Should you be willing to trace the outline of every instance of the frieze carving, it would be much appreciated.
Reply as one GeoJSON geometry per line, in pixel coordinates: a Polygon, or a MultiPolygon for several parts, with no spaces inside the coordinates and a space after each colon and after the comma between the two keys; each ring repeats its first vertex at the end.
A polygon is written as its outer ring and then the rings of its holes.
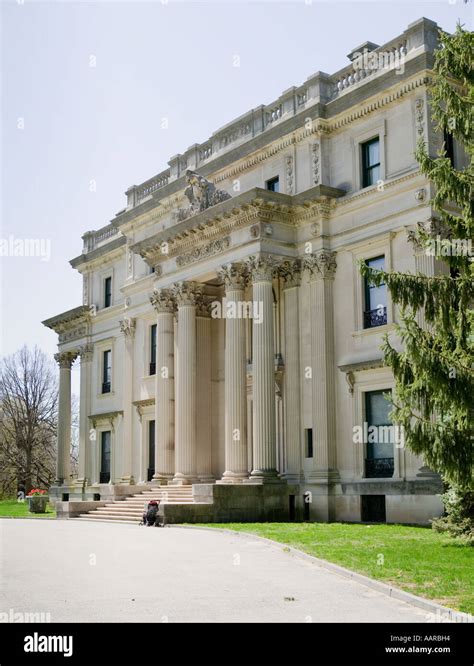
{"type": "Polygon", "coordinates": [[[202,296],[203,285],[195,282],[187,281],[181,281],[173,285],[172,292],[175,298],[178,307],[191,305],[196,306],[198,299],[202,296]]]}
{"type": "Polygon", "coordinates": [[[252,256],[247,259],[246,263],[253,283],[263,281],[271,281],[276,268],[276,261],[272,255],[260,255],[256,256],[252,256]]]}
{"type": "Polygon", "coordinates": [[[176,308],[176,304],[173,293],[170,289],[159,289],[155,290],[150,298],[150,302],[158,314],[159,313],[173,313],[176,308]]]}
{"type": "Polygon", "coordinates": [[[219,189],[209,180],[194,171],[186,170],[186,180],[187,186],[184,193],[190,202],[188,208],[178,209],[176,216],[177,221],[181,221],[186,219],[222,202],[231,198],[230,194],[224,190],[219,189]]]}
{"type": "Polygon", "coordinates": [[[203,259],[225,251],[230,245],[230,236],[226,236],[226,237],[212,241],[204,245],[195,248],[189,252],[176,257],[176,263],[179,268],[186,265],[203,259]]]}
{"type": "Polygon", "coordinates": [[[82,337],[87,334],[87,325],[84,323],[69,329],[64,330],[58,334],[58,339],[60,343],[67,342],[82,337]]]}
{"type": "Polygon", "coordinates": [[[284,279],[284,289],[296,287],[300,286],[301,282],[301,260],[297,258],[295,259],[288,259],[281,262],[278,267],[278,274],[284,279]]]}
{"type": "Polygon", "coordinates": [[[93,352],[94,348],[92,344],[85,344],[80,347],[78,351],[80,356],[81,363],[84,362],[88,362],[92,360],[93,356],[93,352]]]}
{"type": "Polygon", "coordinates": [[[244,290],[247,284],[249,275],[248,266],[242,262],[235,262],[223,266],[218,270],[218,275],[225,285],[226,291],[231,290],[244,290]]]}
{"type": "Polygon", "coordinates": [[[58,364],[60,368],[70,369],[73,363],[78,355],[78,350],[70,351],[59,352],[54,354],[54,358],[58,364]]]}
{"type": "Polygon", "coordinates": [[[336,252],[335,252],[324,249],[306,256],[303,261],[304,268],[308,270],[311,277],[334,278],[337,266],[336,259],[336,252]]]}
{"type": "Polygon", "coordinates": [[[119,321],[120,331],[127,337],[132,338],[134,337],[136,325],[136,318],[126,317],[119,321]]]}
{"type": "Polygon", "coordinates": [[[320,185],[320,142],[315,142],[312,146],[312,167],[313,185],[320,185]]]}
{"type": "Polygon", "coordinates": [[[287,194],[292,195],[294,194],[294,171],[293,156],[287,155],[285,161],[286,185],[286,190],[287,194]]]}
{"type": "Polygon", "coordinates": [[[419,139],[424,135],[425,116],[424,99],[418,98],[415,103],[415,108],[416,128],[419,139]]]}

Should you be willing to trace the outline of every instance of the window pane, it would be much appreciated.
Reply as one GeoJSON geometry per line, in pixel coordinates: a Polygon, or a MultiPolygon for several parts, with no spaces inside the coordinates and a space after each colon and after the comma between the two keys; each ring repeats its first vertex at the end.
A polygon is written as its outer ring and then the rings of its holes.
{"type": "Polygon", "coordinates": [[[367,147],[368,154],[367,155],[367,165],[369,166],[378,165],[380,161],[379,156],[379,141],[378,139],[369,143],[367,147]]]}
{"type": "Polygon", "coordinates": [[[367,458],[372,459],[389,458],[393,458],[393,429],[386,427],[392,425],[388,414],[391,410],[391,403],[384,396],[385,391],[375,391],[365,393],[366,411],[366,418],[368,429],[367,458]],[[384,429],[379,426],[386,426],[384,429]]]}

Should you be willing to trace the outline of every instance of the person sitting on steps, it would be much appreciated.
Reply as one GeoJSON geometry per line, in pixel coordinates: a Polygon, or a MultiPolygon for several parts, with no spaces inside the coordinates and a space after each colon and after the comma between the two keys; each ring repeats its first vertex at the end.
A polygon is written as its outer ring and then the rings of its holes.
{"type": "Polygon", "coordinates": [[[143,515],[142,524],[148,526],[160,526],[158,513],[159,509],[159,501],[151,500],[145,508],[143,515]]]}

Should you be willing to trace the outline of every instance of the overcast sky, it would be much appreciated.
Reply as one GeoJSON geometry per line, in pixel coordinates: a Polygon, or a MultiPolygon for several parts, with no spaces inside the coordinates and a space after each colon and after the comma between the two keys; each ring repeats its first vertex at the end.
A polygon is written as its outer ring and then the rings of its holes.
{"type": "Polygon", "coordinates": [[[259,104],[272,102],[284,89],[303,83],[310,74],[319,70],[332,73],[349,63],[345,54],[368,39],[380,45],[399,34],[411,23],[424,15],[451,32],[459,19],[472,30],[472,3],[441,1],[435,2],[319,2],[307,0],[284,1],[238,1],[70,2],[0,0],[1,10],[1,238],[34,238],[50,244],[50,258],[1,257],[1,301],[0,354],[11,354],[23,344],[38,345],[50,355],[56,351],[57,335],[42,326],[42,320],[81,304],[81,277],[67,263],[82,250],[81,234],[107,224],[126,203],[125,190],[166,168],[170,157],[207,138],[215,130],[259,104]],[[168,118],[168,129],[161,129],[162,118],[168,118]],[[233,66],[238,55],[240,67],[233,66]]]}

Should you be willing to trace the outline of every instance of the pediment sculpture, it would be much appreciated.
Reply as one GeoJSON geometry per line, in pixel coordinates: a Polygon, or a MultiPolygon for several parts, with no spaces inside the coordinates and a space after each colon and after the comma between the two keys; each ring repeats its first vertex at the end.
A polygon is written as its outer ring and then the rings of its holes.
{"type": "Polygon", "coordinates": [[[189,207],[178,209],[176,216],[178,221],[184,220],[191,216],[195,215],[221,202],[231,198],[231,195],[224,190],[219,189],[209,180],[194,171],[187,170],[186,175],[186,180],[187,186],[184,192],[190,203],[189,207]]]}

